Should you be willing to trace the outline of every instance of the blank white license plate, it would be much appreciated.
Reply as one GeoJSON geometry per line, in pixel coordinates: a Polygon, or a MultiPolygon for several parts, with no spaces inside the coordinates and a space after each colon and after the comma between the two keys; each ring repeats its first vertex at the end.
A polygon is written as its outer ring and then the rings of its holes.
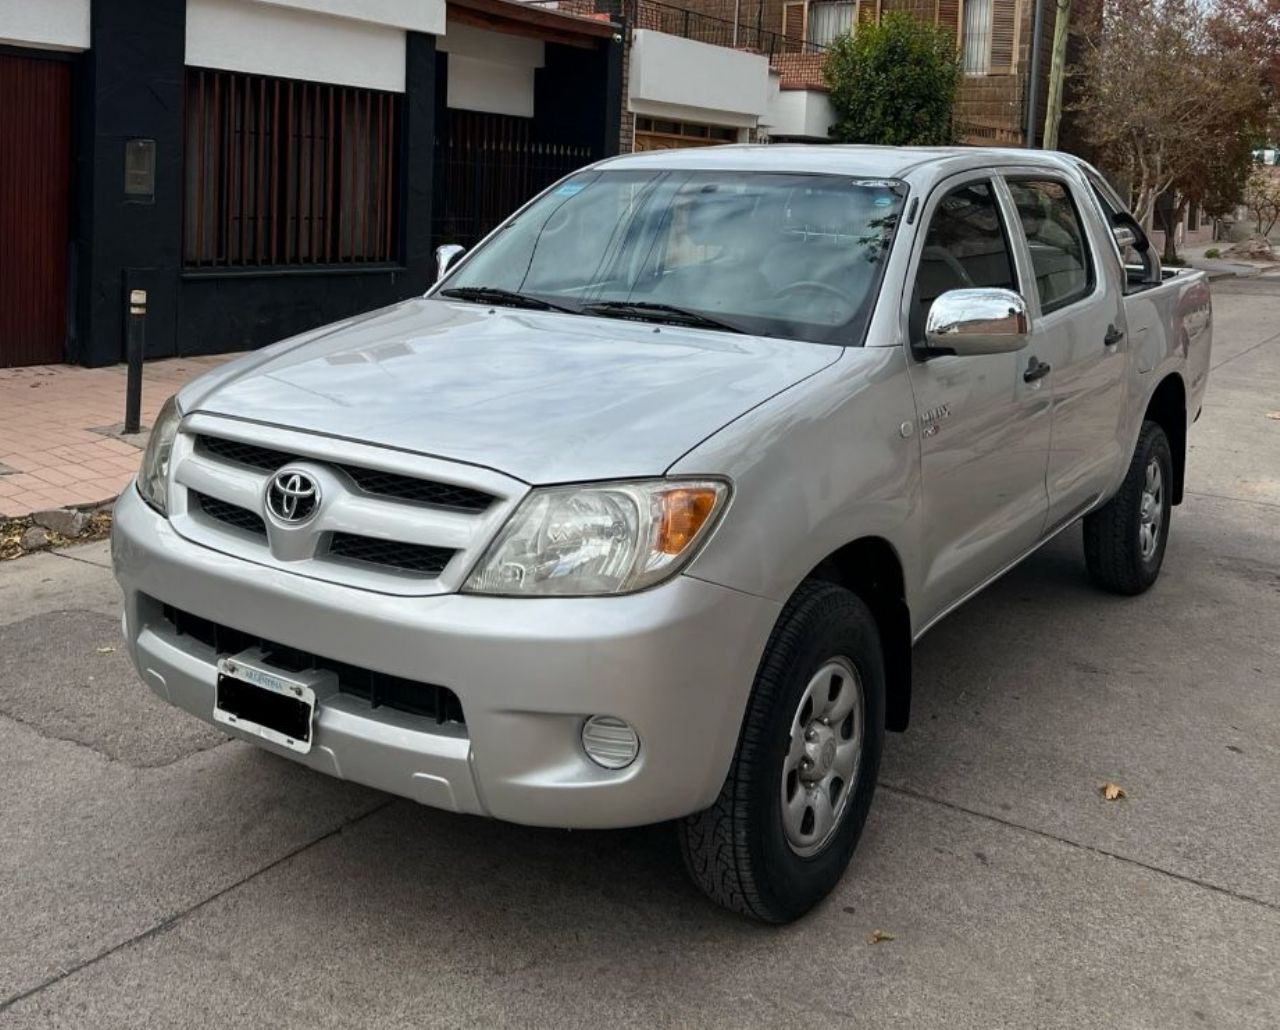
{"type": "Polygon", "coordinates": [[[271,668],[257,648],[234,656],[220,658],[217,665],[214,717],[216,721],[297,752],[306,753],[311,749],[317,699],[335,691],[337,687],[336,674],[326,670],[288,671],[271,668]]]}

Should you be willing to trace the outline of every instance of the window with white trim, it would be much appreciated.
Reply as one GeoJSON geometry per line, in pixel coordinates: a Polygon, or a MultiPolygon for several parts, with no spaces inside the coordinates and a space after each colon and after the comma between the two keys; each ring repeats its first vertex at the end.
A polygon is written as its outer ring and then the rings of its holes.
{"type": "Polygon", "coordinates": [[[963,4],[961,43],[961,60],[964,74],[974,76],[1011,74],[1016,71],[1017,55],[1019,39],[1018,24],[1024,13],[1025,0],[966,0],[963,4]]]}
{"type": "Polygon", "coordinates": [[[987,75],[990,69],[990,57],[992,18],[992,0],[966,0],[963,9],[964,26],[963,31],[962,62],[965,75],[987,75]]]}

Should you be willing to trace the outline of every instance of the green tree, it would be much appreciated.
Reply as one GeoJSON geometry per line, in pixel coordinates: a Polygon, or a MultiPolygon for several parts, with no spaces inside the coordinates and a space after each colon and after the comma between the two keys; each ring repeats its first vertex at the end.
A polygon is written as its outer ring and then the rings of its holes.
{"type": "Polygon", "coordinates": [[[944,145],[954,141],[952,114],[960,73],[955,37],[950,31],[928,24],[900,11],[886,14],[879,24],[859,25],[853,35],[845,34],[834,41],[823,68],[837,120],[829,135],[839,142],[887,145],[944,145]]]}

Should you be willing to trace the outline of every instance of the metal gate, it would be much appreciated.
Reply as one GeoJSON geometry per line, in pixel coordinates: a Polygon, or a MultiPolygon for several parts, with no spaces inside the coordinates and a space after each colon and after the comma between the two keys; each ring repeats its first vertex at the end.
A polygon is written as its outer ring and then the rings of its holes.
{"type": "Polygon", "coordinates": [[[0,367],[63,362],[65,358],[71,158],[71,65],[63,60],[0,55],[0,204],[0,367]]]}
{"type": "Polygon", "coordinates": [[[453,109],[446,109],[436,141],[433,216],[433,237],[435,245],[452,242],[471,247],[523,203],[554,181],[594,160],[591,146],[538,142],[533,139],[533,119],[453,109]]]}

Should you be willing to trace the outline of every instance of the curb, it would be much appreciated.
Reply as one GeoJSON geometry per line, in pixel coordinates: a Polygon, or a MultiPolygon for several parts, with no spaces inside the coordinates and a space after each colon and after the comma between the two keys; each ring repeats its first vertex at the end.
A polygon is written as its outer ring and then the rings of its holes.
{"type": "Polygon", "coordinates": [[[21,516],[0,516],[0,562],[9,561],[45,551],[104,539],[110,535],[114,497],[97,503],[48,509],[21,516]]]}

